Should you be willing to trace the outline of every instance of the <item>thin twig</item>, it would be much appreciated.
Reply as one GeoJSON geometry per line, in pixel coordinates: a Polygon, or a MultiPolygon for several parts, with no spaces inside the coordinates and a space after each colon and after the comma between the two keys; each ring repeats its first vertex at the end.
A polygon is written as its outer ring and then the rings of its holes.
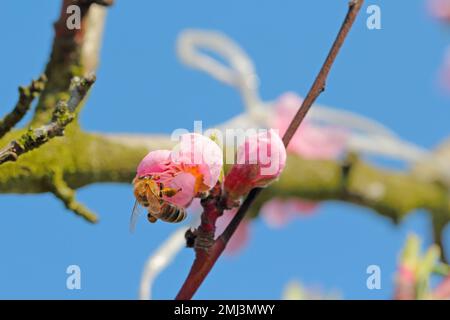
{"type": "Polygon", "coordinates": [[[12,111],[6,115],[0,122],[0,139],[13,128],[24,116],[30,108],[32,103],[37,96],[44,90],[45,84],[47,80],[45,75],[41,75],[38,79],[32,81],[30,85],[25,87],[19,87],[19,97],[18,101],[12,111]]]}
{"type": "Polygon", "coordinates": [[[0,150],[0,165],[9,161],[15,161],[20,155],[37,148],[44,144],[54,137],[63,135],[65,127],[75,118],[75,112],[77,108],[81,103],[92,85],[95,81],[95,75],[91,75],[85,78],[81,78],[75,77],[72,81],[70,92],[70,97],[68,101],[59,100],[54,110],[51,121],[45,125],[34,129],[30,129],[18,139],[11,142],[4,148],[0,150]]]}
{"type": "Polygon", "coordinates": [[[294,117],[283,137],[283,143],[287,146],[309,110],[316,99],[325,89],[326,79],[338,53],[344,42],[363,3],[363,0],[352,0],[349,4],[349,10],[329,53],[321,69],[314,82],[297,113],[294,117]]]}
{"type": "MultiPolygon", "coordinates": [[[[187,278],[176,297],[177,300],[186,300],[191,299],[222,253],[230,239],[241,222],[250,206],[261,191],[262,190],[257,188],[252,190],[247,197],[232,220],[222,234],[208,251],[204,250],[196,250],[196,257],[187,278]]],[[[337,55],[364,1],[362,0],[352,0],[349,4],[348,12],[328,55],[322,67],[306,97],[283,137],[283,142],[286,148],[311,106],[320,94],[324,90],[327,77],[337,55]]]]}

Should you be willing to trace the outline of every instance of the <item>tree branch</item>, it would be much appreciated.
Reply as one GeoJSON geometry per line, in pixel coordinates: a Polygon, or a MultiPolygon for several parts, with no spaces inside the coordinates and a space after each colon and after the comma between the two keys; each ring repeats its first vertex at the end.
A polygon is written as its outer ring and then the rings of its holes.
{"type": "Polygon", "coordinates": [[[73,212],[87,221],[91,223],[96,223],[98,220],[97,216],[84,206],[80,203],[76,201],[75,196],[75,191],[67,185],[67,184],[64,180],[63,174],[60,170],[56,170],[51,176],[49,180],[49,188],[57,198],[61,200],[64,204],[66,208],[73,212]]]}
{"type": "Polygon", "coordinates": [[[349,32],[364,1],[365,0],[351,0],[349,3],[349,10],[334,42],[327,56],[325,61],[302,104],[293,119],[283,137],[283,143],[287,146],[306,115],[317,98],[325,89],[326,81],[330,70],[349,32]]]}
{"type": "Polygon", "coordinates": [[[110,6],[114,4],[114,0],[74,0],[73,2],[78,5],[82,6],[84,6],[82,5],[89,6],[92,4],[97,4],[103,6],[110,6]]]}
{"type": "MultiPolygon", "coordinates": [[[[381,169],[356,158],[344,161],[332,160],[312,160],[289,154],[285,170],[278,181],[264,190],[253,204],[247,216],[251,218],[257,216],[260,208],[268,201],[274,198],[283,198],[298,197],[305,200],[320,201],[336,200],[353,203],[372,209],[381,215],[398,222],[408,213],[417,209],[424,209],[429,211],[433,220],[443,227],[450,219],[450,195],[445,187],[432,181],[427,181],[411,172],[381,169]]],[[[159,135],[107,134],[88,133],[78,130],[68,131],[63,137],[50,141],[36,151],[22,155],[16,162],[6,163],[0,166],[0,193],[17,193],[21,194],[53,192],[48,183],[49,175],[56,170],[61,170],[68,187],[74,190],[95,183],[123,183],[130,184],[136,173],[136,166],[150,150],[171,149],[175,143],[169,136],[159,135]]]]}
{"type": "Polygon", "coordinates": [[[18,139],[11,142],[4,148],[0,152],[0,165],[8,161],[16,161],[19,156],[41,146],[56,136],[62,136],[65,128],[75,117],[75,112],[77,108],[81,103],[92,85],[95,81],[95,76],[92,75],[81,79],[76,77],[72,81],[70,92],[70,97],[67,102],[60,100],[57,104],[54,110],[51,121],[45,125],[35,129],[30,129],[18,139]]]}
{"type": "Polygon", "coordinates": [[[14,108],[14,109],[1,120],[0,121],[0,139],[13,128],[24,116],[29,110],[34,99],[44,90],[45,84],[47,80],[44,74],[36,80],[33,80],[29,86],[25,87],[19,87],[19,99],[14,108]]]}
{"type": "Polygon", "coordinates": [[[98,12],[103,12],[105,8],[94,3],[97,2],[111,2],[109,1],[84,1],[80,4],[81,18],[81,28],[77,28],[71,29],[67,28],[67,20],[70,15],[66,9],[71,5],[77,4],[77,0],[63,0],[59,17],[54,26],[55,33],[53,42],[51,55],[44,72],[48,79],[47,84],[40,97],[31,124],[36,127],[44,124],[50,121],[57,101],[67,97],[71,79],[75,77],[82,77],[94,72],[97,62],[98,48],[100,44],[104,21],[104,15],[99,15],[98,12]],[[91,15],[96,15],[96,19],[91,19],[91,15]],[[98,34],[101,36],[92,36],[92,34],[98,34]]]}
{"type": "MultiPolygon", "coordinates": [[[[196,249],[196,257],[185,282],[176,297],[177,300],[184,300],[191,299],[218,259],[225,248],[229,240],[243,219],[248,209],[261,191],[261,189],[253,189],[249,194],[242,205],[225,230],[209,250],[196,249]]],[[[333,63],[362,5],[363,0],[352,0],[349,4],[349,9],[341,28],[321,69],[299,110],[290,124],[283,138],[283,143],[287,146],[315,100],[325,88],[326,79],[333,63]]]]}

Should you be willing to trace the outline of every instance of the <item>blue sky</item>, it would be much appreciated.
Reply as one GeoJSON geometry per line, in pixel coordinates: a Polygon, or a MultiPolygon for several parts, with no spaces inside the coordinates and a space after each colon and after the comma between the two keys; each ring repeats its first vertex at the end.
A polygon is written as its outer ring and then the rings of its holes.
{"type": "MultiPolygon", "coordinates": [[[[205,126],[213,126],[243,111],[243,106],[236,92],[204,74],[185,67],[176,59],[175,38],[185,28],[219,29],[238,42],[253,59],[261,81],[261,96],[269,101],[289,90],[304,95],[310,86],[345,15],[347,1],[270,1],[266,0],[230,1],[119,1],[109,12],[97,81],[82,115],[82,126],[88,130],[111,132],[170,132],[175,128],[191,128],[194,120],[203,120],[205,126]]],[[[1,216],[0,233],[0,298],[61,298],[65,299],[92,298],[133,299],[137,297],[139,279],[145,259],[176,226],[168,224],[151,225],[141,222],[135,235],[128,234],[128,220],[133,201],[131,185],[97,184],[79,190],[78,199],[101,215],[101,222],[93,227],[76,218],[50,195],[0,195],[1,216]],[[66,290],[66,266],[78,264],[82,271],[82,290],[66,290]]],[[[261,221],[254,221],[250,243],[239,256],[220,259],[195,298],[253,298],[278,299],[287,281],[296,279],[308,286],[340,291],[344,298],[381,299],[392,295],[392,279],[398,253],[408,233],[414,231],[429,242],[431,235],[429,218],[425,212],[414,212],[398,226],[367,209],[343,203],[329,202],[323,204],[315,215],[297,220],[280,230],[272,230],[261,221]],[[380,265],[382,272],[382,290],[366,289],[366,267],[371,264],[380,265]]],[[[319,102],[359,113],[377,120],[395,130],[400,136],[426,147],[432,147],[448,136],[449,98],[437,86],[437,72],[450,39],[448,31],[427,16],[424,1],[374,1],[367,1],[330,75],[326,92],[319,98],[319,102]],[[379,4],[382,11],[382,30],[369,31],[365,25],[365,8],[370,4],[379,4]]],[[[59,12],[60,1],[40,1],[24,0],[3,2],[0,17],[3,44],[0,53],[0,110],[3,114],[16,102],[17,85],[27,83],[42,72],[51,46],[52,24],[59,12]]],[[[169,299],[174,297],[188,271],[194,253],[185,249],[173,264],[156,280],[155,298],[169,299]]],[[[446,242],[450,245],[450,234],[446,232],[446,242]]]]}

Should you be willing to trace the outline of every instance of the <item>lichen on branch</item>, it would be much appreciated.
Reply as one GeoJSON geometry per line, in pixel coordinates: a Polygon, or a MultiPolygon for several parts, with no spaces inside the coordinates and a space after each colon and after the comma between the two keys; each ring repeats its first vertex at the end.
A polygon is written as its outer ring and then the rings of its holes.
{"type": "Polygon", "coordinates": [[[70,97],[67,102],[61,99],[57,104],[53,112],[51,120],[48,124],[34,129],[29,129],[17,139],[10,142],[7,146],[0,150],[0,165],[9,161],[16,161],[18,157],[25,153],[37,148],[57,136],[62,136],[65,128],[75,117],[75,112],[77,108],[81,103],[92,85],[95,81],[95,76],[93,75],[84,78],[75,77],[72,81],[70,92],[70,97]]]}
{"type": "Polygon", "coordinates": [[[18,101],[12,111],[6,115],[3,119],[0,120],[0,139],[13,128],[25,115],[29,110],[34,100],[43,90],[45,86],[47,79],[45,75],[41,75],[38,79],[32,81],[30,85],[23,87],[24,86],[19,87],[19,97],[18,101]]]}

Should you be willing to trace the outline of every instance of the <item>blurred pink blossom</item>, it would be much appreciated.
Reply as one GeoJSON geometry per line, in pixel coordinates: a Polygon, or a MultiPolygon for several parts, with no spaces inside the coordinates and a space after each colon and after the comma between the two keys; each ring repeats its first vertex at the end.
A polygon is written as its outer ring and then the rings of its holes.
{"type": "MultiPolygon", "coordinates": [[[[243,220],[238,227],[226,246],[225,251],[226,254],[231,255],[235,254],[241,250],[247,243],[249,238],[250,232],[250,220],[243,220]]],[[[216,237],[221,235],[220,234],[224,231],[226,227],[230,222],[236,213],[238,209],[231,209],[233,210],[228,210],[224,212],[222,216],[217,219],[216,224],[216,237]]]]}
{"type": "Polygon", "coordinates": [[[414,270],[410,269],[412,268],[404,263],[399,266],[397,276],[404,282],[410,284],[414,284],[416,280],[416,278],[414,270]]]}
{"type": "Polygon", "coordinates": [[[450,0],[428,0],[428,10],[433,17],[449,22],[450,22],[450,0]]]}
{"type": "Polygon", "coordinates": [[[278,228],[283,226],[292,220],[300,214],[307,215],[312,214],[318,206],[318,204],[314,202],[301,200],[296,198],[283,199],[275,198],[264,204],[265,205],[261,208],[260,215],[269,226],[274,228],[278,228]]]}
{"type": "Polygon", "coordinates": [[[450,90],[450,48],[448,48],[446,53],[443,64],[440,71],[440,76],[442,85],[446,90],[450,90]]]}
{"type": "Polygon", "coordinates": [[[211,189],[218,181],[223,163],[223,157],[222,152],[218,145],[210,139],[198,134],[190,133],[180,136],[180,142],[172,151],[166,150],[159,150],[153,151],[146,155],[137,168],[137,177],[141,177],[150,175],[156,176],[155,180],[163,183],[165,187],[171,187],[180,191],[172,197],[164,197],[165,200],[182,207],[187,207],[198,193],[211,189]]]}
{"type": "MultiPolygon", "coordinates": [[[[343,152],[348,136],[347,132],[343,129],[334,127],[317,126],[305,120],[295,134],[288,147],[288,151],[309,159],[332,159],[337,157],[343,152]]],[[[262,216],[270,227],[280,227],[284,225],[300,214],[310,214],[314,212],[318,205],[314,202],[291,198],[286,200],[280,199],[274,199],[264,205],[261,211],[262,216]]],[[[302,99],[294,93],[289,92],[280,96],[275,105],[275,114],[274,125],[282,134],[286,131],[296,112],[302,103],[302,99]]]]}
{"type": "MultiPolygon", "coordinates": [[[[294,217],[296,213],[300,212],[306,214],[311,214],[317,205],[312,202],[303,201],[293,198],[284,201],[280,199],[274,199],[264,205],[261,211],[262,218],[264,219],[269,226],[278,227],[289,221],[294,217]]],[[[230,255],[236,255],[248,243],[251,231],[251,224],[252,220],[243,220],[234,234],[228,243],[224,253],[230,255]]],[[[219,236],[230,222],[238,210],[236,209],[225,211],[223,215],[216,221],[216,236],[219,236]]]]}
{"type": "MultiPolygon", "coordinates": [[[[342,152],[345,146],[348,136],[345,130],[341,128],[321,126],[314,125],[305,119],[295,134],[288,147],[288,151],[295,153],[305,158],[312,159],[330,159],[339,156],[342,152]]],[[[275,108],[276,115],[274,121],[274,125],[283,135],[290,123],[302,102],[302,99],[295,94],[288,92],[279,97],[276,103],[275,108]]]]}
{"type": "Polygon", "coordinates": [[[275,130],[271,130],[267,131],[263,131],[247,138],[243,145],[239,146],[237,153],[237,163],[233,165],[231,169],[225,178],[224,187],[225,191],[231,199],[237,199],[248,194],[250,190],[256,187],[265,187],[278,178],[285,166],[286,162],[286,150],[281,139],[275,130]]]}
{"type": "Polygon", "coordinates": [[[406,263],[401,263],[398,269],[396,277],[395,298],[397,300],[412,300],[416,298],[416,280],[415,271],[411,269],[411,267],[406,263]]]}
{"type": "Polygon", "coordinates": [[[448,275],[448,276],[444,278],[442,282],[437,286],[433,292],[433,298],[438,299],[450,299],[450,275],[448,275]]]}

